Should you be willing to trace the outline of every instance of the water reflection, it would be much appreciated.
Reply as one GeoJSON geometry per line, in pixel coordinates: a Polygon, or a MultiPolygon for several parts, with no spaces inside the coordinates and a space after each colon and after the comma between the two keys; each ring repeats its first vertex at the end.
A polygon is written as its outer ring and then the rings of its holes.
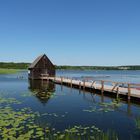
{"type": "MultiPolygon", "coordinates": [[[[53,97],[55,90],[55,84],[51,82],[38,80],[30,80],[29,83],[29,88],[32,93],[34,93],[34,97],[35,95],[39,100],[41,103],[46,104],[49,100],[52,96],[53,97]]],[[[112,101],[112,102],[116,99],[109,95],[106,95],[106,96],[102,93],[97,93],[93,92],[93,93],[88,92],[79,90],[79,93],[82,97],[83,95],[83,99],[87,102],[97,106],[102,103],[107,103],[108,101],[112,101]]],[[[138,115],[139,114],[138,112],[134,112],[132,111],[135,105],[135,107],[139,106],[138,107],[140,106],[132,103],[133,102],[128,102],[120,98],[120,104],[122,104],[122,107],[116,108],[113,109],[116,111],[122,113],[130,117],[134,117],[138,115]]],[[[61,85],[59,85],[59,89],[60,88],[62,93],[63,93],[67,92],[67,88],[65,86],[61,85]]],[[[70,88],[71,90],[70,92],[72,93],[72,89],[74,92],[76,94],[75,92],[78,91],[78,90],[70,88]]],[[[59,93],[58,95],[60,95],[59,93]]],[[[68,88],[69,90],[69,87],[68,88]]]]}
{"type": "MultiPolygon", "coordinates": [[[[114,98],[112,98],[108,96],[104,96],[103,94],[89,93],[88,94],[83,92],[83,98],[84,100],[93,104],[93,106],[96,105],[104,103],[107,103],[108,101],[108,100],[112,102],[116,99],[114,98]]],[[[132,110],[132,106],[136,106],[140,107],[139,106],[138,104],[133,104],[132,102],[123,100],[121,100],[117,102],[123,105],[122,109],[121,107],[116,108],[114,105],[114,110],[118,111],[118,112],[126,114],[128,116],[132,116],[130,117],[134,116],[133,117],[138,115],[137,112],[133,112],[132,110]]]]}
{"type": "Polygon", "coordinates": [[[51,97],[55,91],[55,84],[51,82],[40,80],[29,80],[29,90],[33,93],[34,93],[35,96],[43,103],[47,103],[48,101],[51,97]]]}

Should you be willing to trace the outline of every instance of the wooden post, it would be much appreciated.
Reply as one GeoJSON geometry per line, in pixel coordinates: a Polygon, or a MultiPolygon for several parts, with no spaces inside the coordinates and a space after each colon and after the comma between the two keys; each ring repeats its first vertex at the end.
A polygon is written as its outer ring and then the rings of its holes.
{"type": "Polygon", "coordinates": [[[71,89],[72,87],[72,78],[71,80],[71,89]]]}
{"type": "Polygon", "coordinates": [[[94,88],[94,83],[95,85],[96,81],[93,81],[91,85],[91,88],[94,88]]]}
{"type": "Polygon", "coordinates": [[[79,88],[81,91],[81,82],[79,82],[79,88]]]}
{"type": "Polygon", "coordinates": [[[104,81],[101,81],[101,93],[105,92],[104,91],[104,81]]]}
{"type": "Polygon", "coordinates": [[[118,85],[118,84],[117,82],[114,86],[113,84],[113,87],[111,91],[113,92],[118,85]]]}
{"type": "Polygon", "coordinates": [[[131,87],[129,83],[128,85],[128,100],[130,100],[131,96],[131,87]]]}
{"type": "Polygon", "coordinates": [[[117,87],[117,100],[119,97],[119,87],[117,87]]]}
{"type": "Polygon", "coordinates": [[[85,79],[83,82],[83,88],[85,91],[85,79]]]}
{"type": "Polygon", "coordinates": [[[63,84],[63,77],[61,77],[61,84],[63,84]]]}
{"type": "Polygon", "coordinates": [[[49,82],[49,77],[47,77],[47,82],[49,82]]]}

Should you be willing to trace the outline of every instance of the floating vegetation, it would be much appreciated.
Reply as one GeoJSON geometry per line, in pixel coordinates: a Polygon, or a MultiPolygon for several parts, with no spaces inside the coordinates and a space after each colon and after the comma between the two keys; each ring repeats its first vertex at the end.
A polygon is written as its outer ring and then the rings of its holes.
{"type": "Polygon", "coordinates": [[[0,97],[0,102],[1,106],[3,104],[9,105],[7,104],[21,104],[21,102],[16,100],[15,98],[6,98],[0,97]]]}
{"type": "Polygon", "coordinates": [[[135,119],[136,126],[139,132],[140,132],[140,117],[139,117],[135,119]]]}
{"type": "Polygon", "coordinates": [[[51,98],[55,97],[55,94],[53,92],[41,91],[36,92],[38,91],[34,92],[30,93],[32,92],[26,93],[21,94],[22,97],[28,97],[35,96],[41,100],[44,101],[42,100],[46,100],[46,101],[51,98]]]}
{"type": "Polygon", "coordinates": [[[35,117],[35,115],[31,110],[30,108],[24,108],[20,110],[13,110],[13,108],[9,106],[13,104],[20,104],[22,103],[18,101],[14,98],[4,98],[0,97],[0,139],[9,140],[13,140],[17,138],[20,140],[21,139],[28,139],[32,137],[30,137],[33,132],[32,128],[36,127],[37,126],[33,125],[33,121],[35,117]],[[32,125],[30,126],[28,125],[32,123],[32,125]]]}
{"type": "Polygon", "coordinates": [[[31,97],[33,94],[30,92],[26,92],[28,93],[22,93],[21,96],[24,97],[31,97]]]}
{"type": "MultiPolygon", "coordinates": [[[[22,109],[19,111],[18,112],[13,110],[11,107],[2,107],[4,108],[0,108],[0,135],[1,135],[3,139],[12,139],[20,137],[22,134],[22,138],[28,139],[31,135],[31,131],[26,132],[28,131],[25,130],[29,130],[31,127],[30,125],[30,127],[24,124],[29,124],[34,121],[33,120],[33,119],[35,116],[31,111],[29,108],[26,108],[22,109]]],[[[34,129],[34,125],[32,125],[32,129],[33,127],[34,129]]]]}
{"type": "Polygon", "coordinates": [[[110,140],[117,139],[117,136],[113,134],[113,135],[107,134],[109,133],[104,133],[99,129],[94,126],[90,127],[74,126],[73,128],[65,129],[65,131],[59,132],[61,131],[56,131],[55,128],[51,129],[52,128],[42,128],[37,125],[34,124],[34,120],[36,116],[31,110],[27,108],[23,109],[22,110],[17,112],[15,111],[10,107],[5,107],[2,109],[1,107],[0,112],[1,110],[0,117],[0,138],[6,140],[12,140],[16,139],[20,140],[24,139],[28,140],[33,139],[40,139],[59,140],[63,140],[88,139],[93,139],[97,140],[98,139],[103,140],[105,139],[110,140]]]}
{"type": "MultiPolygon", "coordinates": [[[[93,140],[117,140],[117,137],[115,133],[109,132],[104,133],[103,131],[98,128],[94,126],[88,127],[87,125],[86,127],[80,126],[76,126],[66,129],[63,131],[59,131],[54,128],[51,128],[51,126],[47,127],[42,127],[35,123],[36,119],[41,116],[38,112],[33,112],[30,108],[26,108],[18,109],[14,110],[11,106],[13,104],[22,104],[14,98],[6,98],[0,97],[0,139],[5,140],[53,140],[76,140],[74,139],[80,140],[84,139],[88,140],[92,139],[93,140]]],[[[55,113],[51,113],[41,114],[44,115],[58,117],[65,117],[65,115],[69,112],[65,112],[65,114],[63,115],[58,115],[55,113]]]]}
{"type": "Polygon", "coordinates": [[[53,139],[51,140],[116,140],[118,139],[116,134],[114,132],[110,131],[109,131],[105,133],[98,128],[94,127],[96,126],[88,127],[78,126],[74,126],[74,127],[66,129],[62,132],[59,132],[59,131],[52,135],[54,136],[50,137],[53,139]]]}
{"type": "Polygon", "coordinates": [[[67,94],[61,93],[57,94],[53,92],[47,91],[40,91],[39,89],[38,93],[36,89],[36,92],[34,92],[30,93],[32,92],[26,93],[21,94],[22,97],[28,97],[35,96],[39,98],[41,100],[47,100],[51,98],[55,98],[59,96],[63,96],[67,94]]]}
{"type": "Polygon", "coordinates": [[[46,116],[58,118],[63,117],[61,118],[67,117],[65,116],[69,113],[67,112],[64,113],[66,114],[61,114],[61,115],[54,113],[44,113],[40,115],[42,116],[46,116]]]}
{"type": "Polygon", "coordinates": [[[99,103],[99,106],[108,107],[117,108],[122,106],[122,105],[119,100],[113,100],[112,102],[108,103],[103,102],[99,103]]]}
{"type": "Polygon", "coordinates": [[[100,103],[96,106],[97,105],[93,106],[90,106],[89,109],[85,109],[82,111],[91,113],[94,112],[105,112],[103,113],[111,112],[115,110],[115,108],[121,107],[122,104],[120,103],[116,100],[115,100],[110,103],[106,103],[104,102],[100,103]]]}

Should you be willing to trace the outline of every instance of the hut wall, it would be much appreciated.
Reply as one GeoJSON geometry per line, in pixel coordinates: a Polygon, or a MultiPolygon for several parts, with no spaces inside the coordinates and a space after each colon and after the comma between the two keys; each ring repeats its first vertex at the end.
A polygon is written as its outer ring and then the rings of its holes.
{"type": "Polygon", "coordinates": [[[48,74],[50,76],[55,76],[55,67],[54,66],[46,56],[45,56],[40,59],[40,60],[33,69],[30,70],[30,73],[31,79],[40,79],[38,78],[42,75],[40,74],[48,74]]]}

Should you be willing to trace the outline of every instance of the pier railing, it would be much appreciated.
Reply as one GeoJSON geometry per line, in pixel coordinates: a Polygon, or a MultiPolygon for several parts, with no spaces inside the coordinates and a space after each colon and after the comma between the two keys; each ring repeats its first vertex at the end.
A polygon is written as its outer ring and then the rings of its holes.
{"type": "Polygon", "coordinates": [[[92,89],[99,90],[102,92],[100,93],[107,92],[116,93],[116,94],[118,98],[119,94],[123,95],[127,95],[128,96],[128,100],[130,100],[131,96],[134,97],[140,98],[140,84],[131,83],[123,82],[118,82],[106,80],[95,80],[81,79],[66,77],[42,77],[42,79],[46,79],[54,81],[55,83],[62,84],[66,84],[70,86],[71,87],[76,86],[77,88],[85,90],[86,89],[92,89]]]}

